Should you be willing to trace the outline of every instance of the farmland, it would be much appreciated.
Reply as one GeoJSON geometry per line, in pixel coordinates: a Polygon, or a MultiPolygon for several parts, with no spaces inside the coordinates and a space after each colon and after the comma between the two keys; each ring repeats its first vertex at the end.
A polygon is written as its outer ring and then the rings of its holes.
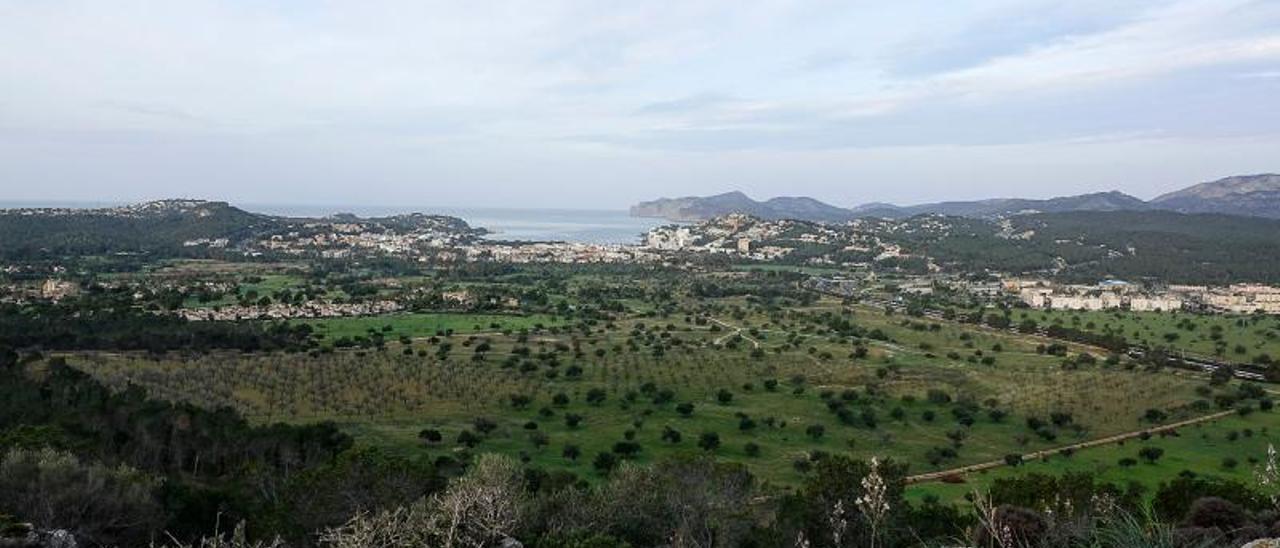
{"type": "Polygon", "coordinates": [[[1029,319],[1043,326],[1058,325],[1101,334],[1113,333],[1123,336],[1129,343],[1155,347],[1162,347],[1207,356],[1217,356],[1236,362],[1268,364],[1272,358],[1280,358],[1280,319],[1273,317],[1196,314],[1181,312],[1078,311],[1039,310],[1021,310],[1014,315],[1013,322],[1017,324],[1029,319]]]}
{"type": "Polygon", "coordinates": [[[558,321],[547,315],[519,315],[440,313],[407,313],[379,316],[329,318],[304,321],[317,332],[329,340],[379,333],[388,338],[410,337],[419,338],[434,336],[441,332],[472,333],[528,330],[541,327],[559,325],[558,321]]]}
{"type": "MultiPolygon", "coordinates": [[[[216,353],[192,356],[74,353],[69,362],[116,388],[137,383],[159,397],[211,407],[229,405],[258,423],[335,421],[362,444],[409,456],[454,459],[472,452],[502,452],[544,469],[567,471],[586,479],[602,478],[600,459],[618,458],[644,464],[675,455],[714,454],[718,460],[741,463],[766,482],[785,487],[798,484],[822,454],[893,458],[910,464],[913,473],[945,469],[1073,443],[1214,412],[1216,401],[1238,402],[1236,385],[1213,386],[1192,374],[1103,361],[1099,350],[1072,345],[1050,354],[1041,340],[949,322],[939,323],[826,300],[795,301],[685,295],[621,312],[603,316],[456,314],[411,314],[309,321],[325,340],[382,332],[387,343],[375,348],[294,353],[216,353]]],[[[1081,453],[1099,452],[1101,461],[1115,460],[1106,448],[1081,453]]],[[[1220,448],[1201,446],[1214,460],[1220,448]]]]}
{"type": "Polygon", "coordinates": [[[981,490],[999,478],[1008,478],[1034,473],[1053,475],[1087,472],[1102,480],[1122,485],[1135,482],[1149,492],[1185,471],[1194,471],[1197,475],[1212,476],[1249,483],[1254,480],[1256,471],[1265,458],[1268,445],[1274,443],[1276,432],[1280,430],[1280,415],[1273,413],[1253,413],[1246,416],[1235,416],[1182,429],[1174,436],[1153,436],[1147,439],[1136,439],[1072,453],[1063,453],[1028,462],[1017,467],[1002,467],[970,476],[967,481],[959,483],[935,482],[917,485],[910,491],[917,497],[933,495],[946,500],[959,500],[975,490],[981,490]],[[1150,446],[1163,452],[1157,460],[1150,462],[1142,458],[1139,451],[1150,446]]]}

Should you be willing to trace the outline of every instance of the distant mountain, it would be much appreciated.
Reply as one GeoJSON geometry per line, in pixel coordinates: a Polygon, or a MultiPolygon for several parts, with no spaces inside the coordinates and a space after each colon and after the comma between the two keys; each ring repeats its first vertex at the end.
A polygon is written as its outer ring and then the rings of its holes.
{"type": "Polygon", "coordinates": [[[903,207],[882,204],[872,209],[863,209],[859,216],[906,217],[923,214],[938,214],[952,216],[980,218],[994,218],[1033,213],[1054,213],[1076,211],[1110,211],[1145,210],[1150,208],[1147,203],[1138,198],[1119,192],[1113,191],[1045,199],[1023,199],[1009,198],[972,201],[954,201],[903,207]]]}
{"type": "Polygon", "coordinates": [[[1217,213],[1275,218],[1280,218],[1280,174],[1259,174],[1255,175],[1234,176],[1195,185],[1184,189],[1159,196],[1149,202],[1156,208],[1170,210],[1186,213],[1217,213]]]}
{"type": "Polygon", "coordinates": [[[854,212],[807,197],[777,197],[762,202],[754,200],[743,193],[737,191],[706,197],[665,198],[641,203],[630,207],[631,216],[663,218],[679,222],[694,222],[734,213],[746,214],[763,219],[794,219],[827,222],[842,222],[858,217],[854,212]]]}
{"type": "Polygon", "coordinates": [[[764,219],[790,219],[815,222],[842,222],[858,218],[879,218],[896,219],[928,214],[987,219],[993,219],[1036,213],[1060,213],[1082,211],[1137,211],[1166,210],[1184,213],[1212,213],[1272,218],[1280,218],[1280,173],[1234,176],[1199,184],[1146,201],[1117,191],[1094,193],[1045,199],[1002,198],[972,201],[954,201],[905,206],[876,202],[845,209],[805,197],[782,197],[758,202],[738,191],[707,197],[666,198],[638,204],[630,209],[633,216],[662,218],[682,222],[697,222],[732,213],[741,213],[764,219]]]}
{"type": "Polygon", "coordinates": [[[818,222],[841,222],[864,217],[903,218],[923,214],[935,214],[980,218],[994,218],[1027,213],[1048,213],[1085,210],[1092,211],[1141,210],[1149,209],[1148,205],[1140,199],[1118,192],[1099,193],[1039,200],[1023,199],[1000,199],[945,202],[904,207],[883,203],[869,203],[849,209],[833,206],[811,198],[793,197],[780,197],[761,202],[753,200],[741,192],[731,192],[709,197],[688,197],[644,202],[630,208],[633,216],[662,218],[682,222],[697,222],[732,213],[742,213],[765,219],[791,219],[818,222]]]}

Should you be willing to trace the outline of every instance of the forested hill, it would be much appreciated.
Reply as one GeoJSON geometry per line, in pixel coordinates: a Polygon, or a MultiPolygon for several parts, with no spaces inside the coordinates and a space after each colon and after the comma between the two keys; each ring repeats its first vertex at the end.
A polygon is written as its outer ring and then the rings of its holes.
{"type": "Polygon", "coordinates": [[[225,203],[193,200],[167,200],[115,208],[89,209],[22,209],[0,210],[0,257],[30,257],[46,255],[88,255],[114,253],[180,252],[184,242],[203,238],[235,240],[278,227],[280,221],[271,217],[247,212],[225,203]]]}
{"type": "Polygon", "coordinates": [[[1092,282],[1110,277],[1168,283],[1221,284],[1248,282],[1280,283],[1280,220],[1215,214],[1187,214],[1168,211],[1080,211],[1023,215],[997,220],[931,214],[902,219],[862,219],[842,225],[725,217],[679,229],[689,231],[687,249],[716,251],[713,255],[724,256],[738,251],[726,248],[747,240],[753,249],[773,250],[774,256],[767,258],[757,255],[756,260],[795,265],[843,265],[916,275],[939,271],[958,275],[990,273],[1054,277],[1066,281],[1092,282]]]}
{"type": "Polygon", "coordinates": [[[1280,220],[1217,214],[1183,214],[1166,211],[1134,211],[1102,212],[1081,211],[1075,212],[1037,215],[1018,221],[1030,228],[1038,225],[1039,241],[1075,240],[1083,248],[1095,246],[1111,251],[1104,262],[1076,264],[1072,269],[1075,273],[1094,278],[1104,274],[1133,278],[1144,277],[1200,283],[1228,283],[1236,281],[1280,281],[1280,220]]]}
{"type": "Polygon", "coordinates": [[[956,221],[946,235],[905,242],[944,263],[954,263],[970,270],[988,269],[1009,272],[1052,272],[1063,277],[1087,280],[1114,277],[1188,283],[1280,282],[1280,220],[1212,214],[1184,214],[1167,211],[1080,211],[1019,216],[1008,220],[1004,226],[975,220],[956,221]]]}
{"type": "Polygon", "coordinates": [[[276,235],[293,237],[324,236],[340,232],[352,234],[369,233],[392,234],[423,233],[453,235],[466,239],[482,236],[486,231],[470,227],[462,218],[417,213],[363,219],[346,213],[322,218],[289,218],[248,212],[224,202],[197,200],[162,200],[120,207],[88,209],[62,208],[33,208],[0,210],[0,258],[15,259],[116,254],[145,254],[161,257],[185,256],[218,257],[226,250],[246,251],[246,244],[269,239],[276,235]]]}

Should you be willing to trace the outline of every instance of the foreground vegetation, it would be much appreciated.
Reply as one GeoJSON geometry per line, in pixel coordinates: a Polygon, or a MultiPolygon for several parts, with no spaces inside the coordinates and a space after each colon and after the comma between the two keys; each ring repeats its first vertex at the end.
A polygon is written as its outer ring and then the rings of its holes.
{"type": "MultiPolygon", "coordinates": [[[[0,511],[45,528],[72,527],[86,545],[138,545],[166,531],[179,542],[196,542],[219,526],[244,521],[246,538],[300,545],[357,546],[394,536],[414,545],[487,545],[512,537],[533,546],[817,546],[1000,545],[1007,525],[1023,546],[1193,546],[1198,539],[1227,546],[1273,526],[1268,486],[1256,480],[1280,422],[1269,386],[1181,370],[1100,348],[987,325],[983,318],[942,320],[822,296],[800,289],[804,273],[781,270],[699,270],[539,267],[415,272],[346,270],[339,274],[260,264],[254,270],[211,273],[226,287],[204,299],[154,292],[155,308],[126,305],[136,292],[103,288],[63,302],[0,307],[4,403],[0,405],[0,511]],[[408,311],[380,317],[185,323],[158,312],[167,307],[303,299],[315,294],[404,299],[408,311]],[[91,500],[98,513],[65,503],[91,500]],[[467,304],[438,297],[465,292],[467,304]],[[875,491],[884,504],[864,502],[875,491]]],[[[1010,324],[1026,319],[1083,329],[1158,332],[1168,327],[1146,317],[1063,318],[1011,310],[1010,324]]],[[[1267,321],[1186,328],[1172,317],[1173,330],[1214,333],[1268,352],[1267,321]]]]}

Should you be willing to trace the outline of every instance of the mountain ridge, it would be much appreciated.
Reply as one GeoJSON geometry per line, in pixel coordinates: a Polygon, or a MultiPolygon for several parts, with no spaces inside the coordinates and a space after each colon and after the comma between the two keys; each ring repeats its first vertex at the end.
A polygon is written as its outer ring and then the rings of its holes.
{"type": "Polygon", "coordinates": [[[875,202],[844,208],[807,197],[784,196],[757,201],[738,190],[706,197],[688,196],[677,198],[663,198],[639,203],[629,208],[632,216],[662,218],[678,222],[696,222],[731,213],[741,213],[765,219],[792,219],[821,222],[843,222],[866,217],[901,218],[924,214],[934,214],[989,219],[1032,213],[1053,213],[1079,211],[1133,211],[1166,210],[1184,213],[1213,213],[1271,218],[1280,218],[1280,175],[1271,174],[1233,176],[1198,184],[1165,194],[1148,201],[1115,190],[1041,199],[1015,198],[997,198],[967,201],[950,201],[904,206],[880,202],[875,202]]]}

